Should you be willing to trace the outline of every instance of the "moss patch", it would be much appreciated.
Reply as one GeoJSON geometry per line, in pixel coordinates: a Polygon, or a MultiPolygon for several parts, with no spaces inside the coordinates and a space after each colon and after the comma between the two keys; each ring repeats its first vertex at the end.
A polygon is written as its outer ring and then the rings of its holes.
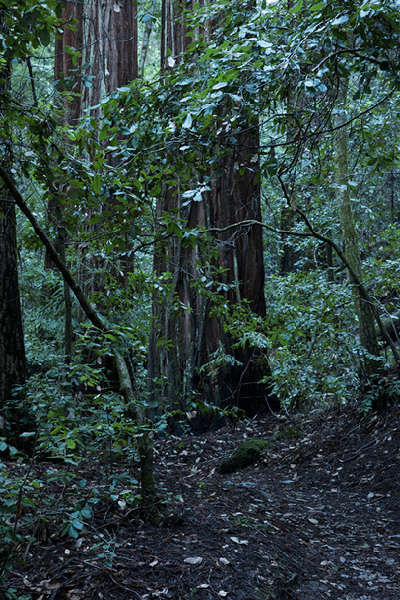
{"type": "Polygon", "coordinates": [[[257,462],[261,456],[264,450],[270,446],[270,441],[263,439],[255,439],[251,440],[248,440],[240,444],[236,450],[232,453],[230,457],[222,461],[218,469],[220,473],[224,474],[231,473],[251,465],[257,462]]]}

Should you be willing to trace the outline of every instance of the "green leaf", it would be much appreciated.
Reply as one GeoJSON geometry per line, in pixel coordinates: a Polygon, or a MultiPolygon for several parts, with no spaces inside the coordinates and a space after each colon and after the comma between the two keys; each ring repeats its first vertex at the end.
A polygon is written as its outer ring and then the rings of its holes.
{"type": "Polygon", "coordinates": [[[41,44],[45,46],[49,45],[50,41],[50,33],[47,29],[43,29],[40,33],[39,35],[41,44]]]}
{"type": "Polygon", "coordinates": [[[315,12],[317,12],[323,10],[325,7],[325,3],[326,2],[322,1],[316,4],[312,6],[311,5],[310,11],[315,12]]]}
{"type": "Polygon", "coordinates": [[[212,89],[214,90],[218,90],[223,88],[227,86],[228,85],[226,81],[221,81],[214,85],[212,89]]]}
{"type": "Polygon", "coordinates": [[[107,127],[104,127],[104,128],[100,130],[99,139],[99,141],[102,141],[110,137],[110,133],[107,127]]]}
{"type": "Polygon", "coordinates": [[[332,21],[332,25],[335,26],[341,25],[349,21],[349,15],[343,15],[339,17],[338,17],[332,21]]]}
{"type": "Polygon", "coordinates": [[[93,179],[92,185],[93,191],[96,195],[99,195],[101,191],[101,178],[100,174],[96,174],[94,178],[93,179]]]}
{"type": "Polygon", "coordinates": [[[82,516],[88,519],[91,518],[92,514],[92,510],[91,510],[90,506],[86,505],[82,510],[81,512],[82,516]]]}
{"type": "Polygon", "coordinates": [[[76,519],[73,519],[71,523],[72,527],[79,531],[83,530],[84,526],[84,525],[80,520],[75,518],[76,519]]]}
{"type": "Polygon", "coordinates": [[[77,539],[79,536],[79,531],[75,529],[72,525],[69,525],[67,532],[68,534],[69,535],[75,539],[77,539]]]}
{"type": "Polygon", "coordinates": [[[258,40],[257,43],[258,46],[264,49],[265,49],[266,54],[271,54],[273,50],[273,44],[264,40],[258,40]]]}
{"type": "Polygon", "coordinates": [[[191,113],[188,113],[182,125],[182,128],[186,129],[190,129],[192,125],[192,117],[191,113]]]}
{"type": "Polygon", "coordinates": [[[105,334],[104,335],[105,338],[115,342],[118,342],[119,341],[117,337],[115,335],[111,334],[107,334],[109,333],[105,334]]]}
{"type": "Polygon", "coordinates": [[[303,6],[303,0],[299,0],[296,4],[291,10],[290,12],[294,13],[292,14],[297,14],[301,9],[303,6]]]}

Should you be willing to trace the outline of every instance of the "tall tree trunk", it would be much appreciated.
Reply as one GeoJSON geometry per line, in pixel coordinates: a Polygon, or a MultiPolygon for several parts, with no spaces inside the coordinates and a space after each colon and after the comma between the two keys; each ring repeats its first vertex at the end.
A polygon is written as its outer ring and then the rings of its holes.
{"type": "MultiPolygon", "coordinates": [[[[119,87],[127,84],[137,77],[137,35],[136,2],[132,0],[123,0],[117,3],[112,0],[85,0],[81,2],[67,0],[63,2],[62,19],[65,24],[61,37],[56,39],[55,50],[55,78],[58,90],[63,94],[64,114],[64,124],[73,127],[92,105],[98,106],[89,114],[98,120],[102,118],[100,102],[103,97],[119,87]],[[71,53],[71,48],[82,54],[71,53]]],[[[80,280],[87,294],[103,292],[103,277],[95,274],[102,271],[103,263],[88,253],[81,257],[80,280]]],[[[64,258],[67,238],[63,215],[66,209],[63,194],[67,200],[69,187],[59,183],[65,193],[56,195],[49,205],[49,213],[57,233],[57,247],[64,258]]],[[[71,303],[68,287],[65,287],[65,341],[66,355],[70,357],[72,324],[71,303]]],[[[127,274],[133,268],[130,259],[125,259],[119,263],[119,270],[127,274]]],[[[95,227],[97,232],[103,226],[101,221],[95,226],[84,226],[91,231],[95,227]]],[[[91,210],[102,213],[104,205],[91,210]]],[[[48,258],[45,263],[50,267],[48,258]]]]}
{"type": "MultiPolygon", "coordinates": [[[[15,204],[14,199],[5,186],[1,184],[0,189],[0,414],[2,421],[0,429],[4,427],[4,406],[12,397],[13,386],[25,383],[26,375],[26,361],[18,279],[17,249],[15,204]]],[[[6,103],[10,90],[10,61],[0,69],[0,94],[2,101],[6,103]]],[[[6,139],[1,140],[1,148],[0,163],[2,168],[10,170],[12,163],[11,135],[7,135],[6,139]]],[[[3,129],[7,131],[8,123],[3,123],[3,129]]],[[[18,422],[12,425],[18,430],[18,422]]],[[[2,109],[0,114],[7,114],[2,109]]],[[[12,420],[14,415],[10,414],[12,420]]]]}
{"type": "MultiPolygon", "coordinates": [[[[64,24],[63,34],[55,39],[55,50],[54,77],[56,88],[62,96],[62,102],[64,111],[63,116],[64,125],[74,126],[79,120],[81,108],[80,69],[81,65],[81,58],[79,54],[82,46],[82,3],[75,0],[61,0],[62,6],[61,19],[64,24]]],[[[62,190],[67,187],[64,182],[55,182],[54,186],[57,190],[58,194],[53,194],[49,201],[48,208],[48,217],[55,235],[55,243],[58,251],[64,260],[66,259],[67,232],[64,220],[64,203],[62,190]]],[[[70,362],[72,354],[73,328],[72,323],[72,300],[69,287],[64,283],[64,352],[66,363],[70,362]]],[[[55,268],[46,248],[45,253],[45,268],[55,268]]]]}
{"type": "MultiPolygon", "coordinates": [[[[248,220],[261,222],[259,162],[258,150],[259,144],[259,127],[257,115],[246,112],[241,115],[241,133],[236,134],[236,144],[230,149],[226,148],[211,193],[209,209],[209,221],[211,228],[225,228],[233,224],[248,220]]],[[[221,371],[218,383],[218,393],[223,403],[238,406],[250,414],[270,408],[277,410],[280,404],[272,394],[270,383],[260,383],[260,379],[266,381],[272,376],[266,354],[262,350],[248,346],[236,348],[234,335],[224,333],[223,327],[213,319],[207,319],[204,330],[203,351],[202,363],[221,345],[227,354],[234,358],[236,365],[227,364],[221,371]]],[[[266,317],[266,307],[264,288],[265,269],[264,265],[262,228],[258,225],[242,226],[217,234],[218,264],[224,271],[223,280],[229,288],[226,297],[230,306],[238,308],[245,303],[255,316],[266,317]]]]}
{"type": "MultiPolygon", "coordinates": [[[[153,324],[150,342],[149,373],[155,405],[167,400],[169,408],[187,409],[188,403],[194,397],[223,406],[238,406],[250,413],[267,408],[266,399],[275,410],[279,404],[272,395],[269,384],[259,384],[262,378],[267,379],[271,374],[266,357],[259,351],[249,347],[235,348],[235,335],[226,333],[222,315],[218,318],[212,311],[212,304],[196,286],[201,277],[211,275],[207,261],[210,256],[201,242],[190,248],[179,237],[170,239],[166,244],[155,246],[154,269],[156,275],[168,278],[167,291],[155,293],[153,301],[153,324]],[[210,363],[219,355],[222,367],[215,372],[210,363]]],[[[167,212],[184,221],[187,228],[202,227],[212,230],[222,229],[248,219],[260,220],[260,191],[257,148],[259,144],[258,120],[254,115],[242,114],[242,129],[233,148],[222,147],[222,157],[217,170],[212,175],[212,191],[204,194],[201,202],[195,202],[189,206],[181,206],[179,186],[166,189],[157,206],[157,219],[167,212]]],[[[221,296],[230,308],[247,306],[259,317],[265,316],[263,246],[261,227],[252,225],[218,233],[210,241],[215,258],[211,267],[212,271],[223,269],[223,274],[219,276],[228,291],[221,296]]],[[[164,70],[178,61],[190,41],[187,36],[184,10],[191,4],[170,0],[164,0],[162,8],[162,28],[161,59],[164,70]]]]}
{"type": "MultiPolygon", "coordinates": [[[[102,119],[101,100],[113,91],[132,82],[138,75],[137,34],[137,13],[136,0],[122,0],[118,2],[111,0],[84,0],[82,31],[83,42],[82,47],[82,89],[81,112],[83,117],[92,105],[98,107],[90,111],[90,116],[98,121],[102,119]]],[[[87,256],[82,258],[81,281],[89,295],[94,292],[98,294],[104,291],[104,280],[102,276],[103,262],[96,258],[89,258],[87,256]]],[[[132,259],[127,258],[120,261],[118,269],[124,274],[124,280],[133,267],[132,259]]],[[[101,204],[91,211],[101,215],[107,208],[115,208],[115,200],[111,197],[106,204],[101,204]]],[[[96,226],[89,226],[89,230],[98,232],[102,227],[103,221],[101,217],[96,226]]]]}
{"type": "Polygon", "coordinates": [[[149,13],[146,14],[147,18],[145,22],[145,29],[144,31],[141,49],[139,67],[139,77],[143,78],[149,48],[151,35],[153,28],[155,17],[156,10],[160,0],[153,0],[153,2],[149,13]]]}
{"type": "MultiPolygon", "coordinates": [[[[91,106],[97,105],[103,97],[119,87],[126,85],[138,76],[137,45],[137,13],[135,0],[121,0],[117,3],[113,0],[84,0],[82,36],[83,34],[82,59],[83,70],[82,75],[83,83],[82,108],[83,112],[91,106]]],[[[91,112],[92,117],[101,116],[101,108],[91,112]]]]}

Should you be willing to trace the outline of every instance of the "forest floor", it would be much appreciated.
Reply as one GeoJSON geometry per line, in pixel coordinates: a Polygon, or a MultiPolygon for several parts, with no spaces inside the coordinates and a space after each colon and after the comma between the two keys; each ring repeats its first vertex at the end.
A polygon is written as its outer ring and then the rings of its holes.
{"type": "MultiPolygon", "coordinates": [[[[93,517],[77,541],[47,531],[37,535],[38,541],[26,547],[24,560],[15,560],[8,584],[33,600],[120,600],[124,599],[227,600],[317,599],[374,600],[400,600],[400,410],[396,408],[381,416],[363,416],[355,407],[339,407],[292,420],[272,417],[251,420],[204,434],[165,439],[157,445],[158,482],[170,495],[170,516],[159,526],[146,525],[135,510],[126,508],[123,502],[102,501],[95,506],[93,517]],[[275,441],[258,463],[230,475],[218,473],[219,463],[245,439],[273,437],[275,441]]],[[[100,483],[102,469],[93,462],[80,465],[75,478],[85,477],[87,489],[100,483]]],[[[67,500],[70,490],[54,489],[56,507],[67,500]]],[[[61,468],[42,463],[41,469],[61,468]]],[[[114,472],[124,467],[115,465],[114,472]]]]}

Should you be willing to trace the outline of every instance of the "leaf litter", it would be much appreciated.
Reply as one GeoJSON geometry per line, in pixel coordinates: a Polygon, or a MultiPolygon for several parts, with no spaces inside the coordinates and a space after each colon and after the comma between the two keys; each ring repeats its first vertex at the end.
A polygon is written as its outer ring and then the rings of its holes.
{"type": "MultiPolygon", "coordinates": [[[[395,407],[381,417],[365,416],[351,406],[326,410],[300,420],[266,417],[240,423],[233,429],[228,425],[217,431],[195,436],[171,437],[158,443],[160,461],[157,474],[160,487],[179,498],[171,506],[171,514],[158,526],[146,525],[137,510],[129,510],[119,502],[99,501],[78,540],[61,537],[54,531],[21,548],[15,559],[8,583],[19,594],[37,600],[120,600],[161,598],[211,600],[225,597],[231,600],[316,600],[320,599],[367,600],[398,600],[400,596],[400,432],[399,409],[395,407]],[[218,473],[218,464],[246,438],[269,438],[277,440],[259,463],[227,476],[218,473]],[[294,440],[275,435],[292,425],[293,420],[303,433],[294,440]]],[[[88,487],[98,485],[102,471],[96,463],[83,463],[76,466],[76,482],[85,476],[88,487]]],[[[66,489],[52,489],[61,502],[66,489]]],[[[122,473],[127,467],[115,465],[122,473]]]]}

